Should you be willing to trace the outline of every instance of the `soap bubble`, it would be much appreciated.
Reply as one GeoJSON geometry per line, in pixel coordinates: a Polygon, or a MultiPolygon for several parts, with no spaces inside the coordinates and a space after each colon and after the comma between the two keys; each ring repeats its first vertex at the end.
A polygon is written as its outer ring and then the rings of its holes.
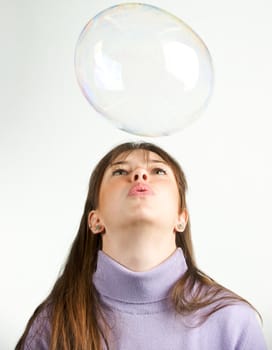
{"type": "Polygon", "coordinates": [[[212,91],[213,79],[213,71],[211,57],[206,46],[199,36],[186,24],[179,18],[159,8],[150,5],[132,3],[117,5],[102,11],[89,21],[82,31],[77,42],[75,52],[75,69],[78,82],[83,93],[91,105],[102,115],[112,122],[115,126],[132,134],[146,136],[159,136],[171,134],[185,127],[199,117],[208,103],[212,91]]]}

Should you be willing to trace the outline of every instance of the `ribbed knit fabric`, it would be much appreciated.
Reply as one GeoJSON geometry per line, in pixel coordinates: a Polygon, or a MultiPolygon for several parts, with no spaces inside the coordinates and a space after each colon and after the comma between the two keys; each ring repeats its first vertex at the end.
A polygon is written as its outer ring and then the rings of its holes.
{"type": "MultiPolygon", "coordinates": [[[[182,251],[179,247],[169,258],[156,267],[146,272],[133,272],[118,263],[99,250],[97,268],[93,280],[102,300],[112,311],[107,312],[109,325],[111,329],[109,340],[110,350],[267,350],[260,325],[255,313],[248,305],[241,303],[223,308],[210,316],[206,322],[197,327],[189,327],[188,319],[176,313],[173,308],[169,296],[170,291],[175,282],[183,275],[187,268],[182,251]]],[[[35,320],[30,330],[25,343],[24,350],[48,350],[49,346],[51,330],[46,308],[35,320]]]]}

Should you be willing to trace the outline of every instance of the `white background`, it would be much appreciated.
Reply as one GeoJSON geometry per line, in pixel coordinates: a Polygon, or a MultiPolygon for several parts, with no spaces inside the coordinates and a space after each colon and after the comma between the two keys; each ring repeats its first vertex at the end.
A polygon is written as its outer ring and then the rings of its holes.
{"type": "MultiPolygon", "coordinates": [[[[13,348],[34,308],[46,297],[55,281],[77,231],[86,195],[89,176],[93,167],[103,154],[120,142],[140,139],[115,128],[96,113],[83,96],[77,84],[73,64],[74,49],[79,34],[88,20],[100,11],[118,2],[107,1],[59,0],[17,0],[1,0],[0,23],[1,62],[0,67],[0,239],[1,296],[0,301],[0,349],[8,350],[13,348]]],[[[215,73],[214,93],[208,108],[199,120],[186,129],[172,136],[150,139],[174,155],[184,168],[189,184],[188,200],[191,217],[193,238],[199,267],[218,281],[251,301],[263,316],[265,336],[271,350],[272,344],[271,218],[272,176],[271,152],[272,148],[271,134],[272,28],[272,3],[268,0],[199,1],[195,0],[158,1],[148,3],[161,7],[183,19],[200,35],[207,45],[213,58],[215,73]]]]}

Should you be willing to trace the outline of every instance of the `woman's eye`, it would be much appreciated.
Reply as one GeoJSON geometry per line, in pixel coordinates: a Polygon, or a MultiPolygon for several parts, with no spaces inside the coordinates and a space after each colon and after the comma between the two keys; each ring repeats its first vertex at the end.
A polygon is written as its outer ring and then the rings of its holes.
{"type": "Polygon", "coordinates": [[[114,176],[126,175],[129,173],[124,169],[117,169],[113,171],[112,174],[114,176]]]}
{"type": "Polygon", "coordinates": [[[153,173],[160,175],[166,175],[167,174],[166,170],[165,170],[161,168],[155,168],[154,170],[153,168],[153,173]]]}

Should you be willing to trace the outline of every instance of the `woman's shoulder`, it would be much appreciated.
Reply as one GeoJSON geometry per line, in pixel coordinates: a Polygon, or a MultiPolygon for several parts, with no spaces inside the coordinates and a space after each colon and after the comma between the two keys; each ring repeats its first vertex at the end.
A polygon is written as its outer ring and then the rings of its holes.
{"type": "Polygon", "coordinates": [[[262,330],[262,323],[260,317],[253,307],[245,302],[237,302],[226,306],[216,311],[212,317],[212,319],[216,322],[225,338],[234,341],[235,339],[235,344],[240,344],[240,347],[236,347],[239,349],[258,350],[265,350],[266,348],[264,337],[262,330]]]}
{"type": "Polygon", "coordinates": [[[231,303],[218,310],[218,315],[216,316],[223,320],[224,321],[229,321],[229,323],[233,323],[233,320],[236,320],[236,324],[238,322],[242,324],[246,324],[249,322],[253,322],[253,323],[257,322],[257,324],[261,325],[261,318],[257,311],[255,310],[253,306],[252,306],[246,302],[242,301],[235,301],[231,303]]]}
{"type": "Polygon", "coordinates": [[[25,339],[23,349],[26,350],[47,350],[49,349],[51,334],[51,307],[47,305],[42,308],[37,314],[34,318],[25,339]]]}
{"type": "Polygon", "coordinates": [[[241,301],[235,301],[228,304],[217,310],[213,315],[214,318],[216,318],[216,321],[228,328],[240,326],[247,326],[250,324],[255,324],[261,326],[261,318],[255,309],[249,304],[245,302],[241,301]]]}

